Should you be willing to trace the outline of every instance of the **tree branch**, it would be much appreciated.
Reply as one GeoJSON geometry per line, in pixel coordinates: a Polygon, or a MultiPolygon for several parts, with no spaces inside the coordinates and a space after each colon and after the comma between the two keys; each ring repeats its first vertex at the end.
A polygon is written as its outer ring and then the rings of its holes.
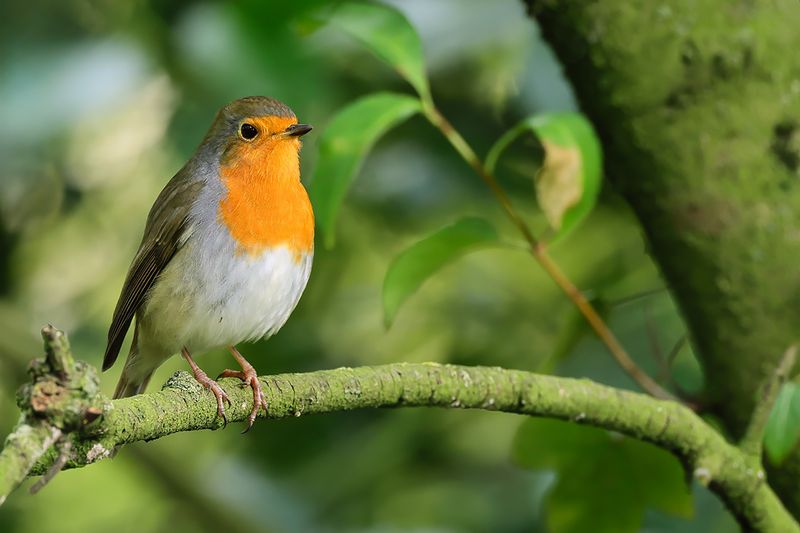
{"type": "MultiPolygon", "coordinates": [[[[363,408],[417,406],[481,409],[564,419],[617,431],[655,444],[676,454],[694,477],[714,490],[725,502],[746,529],[760,531],[800,531],[797,524],[765,482],[763,471],[755,458],[731,444],[692,411],[677,403],[597,384],[591,381],[539,375],[525,371],[451,365],[398,363],[387,365],[260,377],[269,407],[266,418],[283,418],[363,408]]],[[[110,456],[116,447],[129,443],[156,439],[176,432],[222,428],[212,396],[186,372],[175,373],[161,391],[112,401],[96,396],[91,366],[70,361],[63,370],[39,360],[32,365],[33,384],[24,386],[19,398],[24,418],[0,454],[0,500],[4,498],[27,474],[44,474],[67,453],[66,468],[85,466],[110,456]],[[41,391],[46,390],[50,405],[43,409],[41,391]],[[57,388],[50,388],[57,373],[61,372],[57,388]],[[92,414],[98,405],[103,407],[100,415],[92,414]]],[[[233,401],[227,412],[231,421],[244,421],[248,414],[253,395],[235,379],[223,379],[220,383],[233,401]]],[[[61,333],[47,329],[44,334],[49,341],[61,333]]],[[[59,349],[69,351],[64,338],[59,349]]]]}
{"type": "Polygon", "coordinates": [[[39,460],[57,440],[61,436],[61,432],[44,424],[29,425],[23,419],[14,429],[5,442],[3,449],[0,453],[0,506],[4,502],[7,496],[27,477],[39,460]]]}

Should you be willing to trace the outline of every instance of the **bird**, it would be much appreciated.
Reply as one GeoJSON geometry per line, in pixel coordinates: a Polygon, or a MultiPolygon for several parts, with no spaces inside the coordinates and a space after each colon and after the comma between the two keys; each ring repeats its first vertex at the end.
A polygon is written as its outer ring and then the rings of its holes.
{"type": "Polygon", "coordinates": [[[313,126],[299,122],[294,112],[284,103],[271,97],[253,96],[232,101],[220,109],[195,152],[158,195],[147,217],[142,241],[129,269],[111,320],[102,369],[109,370],[117,359],[125,337],[135,319],[131,346],[114,394],[115,399],[143,393],[156,368],[178,352],[188,363],[196,380],[216,397],[217,415],[227,424],[224,402],[231,403],[225,391],[198,366],[193,355],[217,348],[227,348],[241,369],[227,369],[216,377],[236,377],[253,390],[253,404],[245,432],[252,427],[260,409],[268,406],[256,370],[235,347],[240,343],[266,338],[276,333],[285,323],[300,300],[309,279],[314,253],[314,213],[306,190],[300,180],[301,137],[311,131],[313,126]]]}

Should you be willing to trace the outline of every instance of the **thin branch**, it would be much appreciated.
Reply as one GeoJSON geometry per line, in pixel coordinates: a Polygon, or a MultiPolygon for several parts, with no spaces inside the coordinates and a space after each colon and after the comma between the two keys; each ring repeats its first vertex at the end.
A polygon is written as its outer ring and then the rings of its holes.
{"type": "Polygon", "coordinates": [[[667,357],[667,367],[670,368],[672,367],[681,351],[686,344],[688,340],[688,334],[684,333],[679,338],[675,343],[667,357]]]}
{"type": "MultiPolygon", "coordinates": [[[[494,368],[431,364],[399,364],[261,377],[269,408],[266,417],[277,419],[361,408],[424,406],[483,409],[571,420],[616,431],[651,442],[676,454],[692,474],[717,492],[744,525],[757,531],[800,531],[797,524],[767,485],[758,463],[731,444],[689,409],[675,402],[658,400],[646,395],[603,386],[590,381],[539,375],[527,372],[494,368]]],[[[67,468],[83,466],[108,457],[115,447],[138,441],[148,441],[181,431],[222,428],[213,397],[185,372],[177,372],[161,391],[113,401],[95,435],[71,434],[72,452],[67,468]]],[[[243,422],[249,414],[252,396],[237,380],[223,379],[221,383],[233,402],[228,412],[229,422],[243,422]]],[[[52,450],[34,470],[35,474],[46,472],[57,456],[57,451],[52,450]]],[[[0,477],[13,464],[0,460],[0,477]]]]}
{"type": "Polygon", "coordinates": [[[686,345],[688,340],[688,336],[685,332],[675,342],[664,360],[664,364],[661,370],[656,376],[656,380],[660,383],[667,383],[675,392],[685,405],[697,413],[702,413],[705,406],[705,400],[701,394],[688,391],[677,381],[673,375],[672,368],[678,355],[686,345]]]}
{"type": "Polygon", "coordinates": [[[784,353],[778,365],[775,369],[772,378],[765,382],[760,392],[759,399],[754,409],[747,429],[739,444],[739,448],[745,453],[756,458],[760,461],[762,452],[764,433],[768,419],[780,389],[787,379],[797,359],[797,345],[791,345],[784,353]]]}
{"type": "Polygon", "coordinates": [[[667,384],[673,388],[677,393],[678,397],[684,400],[684,404],[696,411],[698,410],[699,406],[695,400],[676,382],[672,374],[672,366],[675,359],[686,342],[687,337],[684,333],[673,346],[668,354],[665,356],[661,348],[661,344],[657,326],[654,319],[651,306],[646,302],[644,305],[645,323],[647,335],[650,346],[650,351],[658,367],[655,379],[659,384],[667,384]]]}
{"type": "Polygon", "coordinates": [[[655,379],[662,384],[663,380],[658,378],[664,375],[668,374],[669,370],[663,353],[661,349],[660,340],[658,333],[652,314],[652,309],[647,301],[643,308],[645,319],[645,325],[646,333],[650,347],[650,352],[654,359],[659,369],[655,379]]]}
{"type": "MultiPolygon", "coordinates": [[[[364,408],[416,406],[482,409],[562,419],[609,429],[655,444],[676,454],[691,475],[717,492],[747,531],[800,531],[799,527],[766,483],[758,459],[732,445],[688,408],[678,403],[581,380],[540,375],[529,372],[497,368],[397,363],[398,364],[261,377],[268,408],[262,417],[283,418],[364,408]]],[[[54,474],[62,467],[79,467],[110,457],[115,449],[128,443],[153,440],[176,432],[223,428],[213,396],[186,372],[177,372],[160,391],[112,401],[97,394],[96,371],[86,363],[72,361],[65,335],[51,329],[43,331],[49,358],[31,364],[32,383],[24,386],[18,399],[23,418],[0,452],[0,503],[28,475],[54,474]],[[60,359],[70,364],[51,366],[51,346],[69,357],[60,359]]],[[[236,379],[223,379],[220,383],[233,402],[227,410],[230,422],[242,422],[249,416],[252,394],[236,379]]]]}
{"type": "Polygon", "coordinates": [[[55,443],[59,453],[56,460],[50,467],[46,473],[31,487],[30,492],[32,494],[36,494],[43,488],[65,467],[71,450],[72,442],[66,438],[65,440],[55,443]]]}
{"type": "Polygon", "coordinates": [[[630,356],[585,296],[571,281],[550,256],[544,243],[536,239],[526,222],[514,208],[509,197],[492,174],[478,157],[466,141],[431,102],[424,106],[424,115],[446,138],[460,155],[490,188],[506,214],[527,242],[529,252],[533,256],[579,310],[584,317],[617,362],[630,377],[645,391],[657,398],[679,401],[675,396],[665,389],[640,368],[630,356]]]}
{"type": "Polygon", "coordinates": [[[0,452],[0,506],[5,501],[6,497],[24,481],[34,467],[58,439],[61,435],[60,431],[42,422],[30,424],[23,418],[6,440],[3,448],[0,452]]]}
{"type": "Polygon", "coordinates": [[[646,290],[641,292],[625,296],[611,302],[610,301],[610,306],[614,308],[621,307],[637,301],[643,299],[662,293],[667,292],[667,287],[660,287],[646,290]]]}

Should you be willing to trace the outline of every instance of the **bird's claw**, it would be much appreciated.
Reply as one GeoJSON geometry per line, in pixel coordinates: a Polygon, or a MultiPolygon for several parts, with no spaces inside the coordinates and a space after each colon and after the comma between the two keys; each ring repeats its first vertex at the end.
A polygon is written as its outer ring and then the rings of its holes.
{"type": "Polygon", "coordinates": [[[223,419],[223,430],[227,425],[228,421],[225,414],[224,401],[227,401],[230,407],[232,403],[227,394],[216,381],[210,378],[196,363],[185,346],[181,352],[183,357],[187,360],[192,370],[195,380],[202,386],[212,392],[216,399],[217,407],[217,415],[223,419]]]}
{"type": "Polygon", "coordinates": [[[267,411],[267,402],[263,390],[262,385],[255,370],[252,366],[247,365],[241,371],[228,369],[224,370],[218,377],[233,377],[241,380],[244,386],[249,386],[253,391],[253,407],[247,419],[247,426],[242,434],[247,433],[253,426],[258,414],[260,407],[267,411]]]}
{"type": "Polygon", "coordinates": [[[197,380],[201,385],[209,390],[215,396],[217,405],[217,415],[223,419],[223,430],[227,425],[228,421],[225,412],[224,402],[227,402],[230,407],[233,404],[227,394],[217,382],[205,376],[205,378],[198,378],[196,375],[197,380]]]}
{"type": "Polygon", "coordinates": [[[247,419],[248,423],[246,429],[241,433],[243,434],[248,432],[253,426],[258,414],[260,408],[264,407],[265,413],[267,410],[267,403],[263,392],[262,385],[253,369],[252,373],[245,371],[245,379],[242,380],[253,389],[253,406],[247,419]]]}
{"type": "Polygon", "coordinates": [[[263,392],[262,386],[257,376],[253,376],[246,381],[253,390],[254,400],[252,410],[248,417],[248,424],[246,429],[241,433],[243,434],[247,433],[252,428],[258,413],[259,409],[263,407],[264,411],[267,412],[267,402],[263,392]]]}

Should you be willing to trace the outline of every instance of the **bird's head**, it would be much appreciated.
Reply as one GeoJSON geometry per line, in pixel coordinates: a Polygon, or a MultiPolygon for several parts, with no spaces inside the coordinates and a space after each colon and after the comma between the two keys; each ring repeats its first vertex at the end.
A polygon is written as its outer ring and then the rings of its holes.
{"type": "Polygon", "coordinates": [[[310,125],[298,123],[296,116],[290,108],[274,98],[259,96],[241,98],[232,102],[222,108],[217,115],[203,143],[211,154],[218,156],[221,167],[239,167],[243,169],[255,165],[260,166],[265,171],[272,169],[278,172],[290,168],[296,168],[301,144],[300,138],[313,129],[310,125]]]}

